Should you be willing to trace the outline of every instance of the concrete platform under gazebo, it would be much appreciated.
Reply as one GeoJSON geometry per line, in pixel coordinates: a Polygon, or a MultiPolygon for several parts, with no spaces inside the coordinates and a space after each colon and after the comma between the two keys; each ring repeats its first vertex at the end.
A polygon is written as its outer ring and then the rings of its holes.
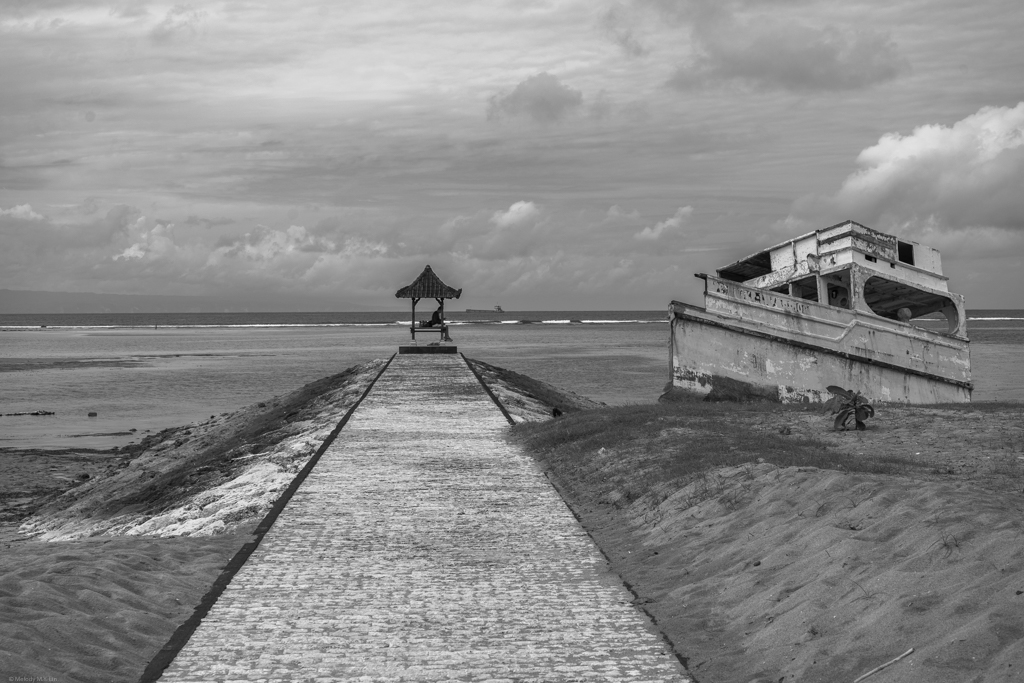
{"type": "Polygon", "coordinates": [[[412,300],[411,325],[410,329],[412,344],[399,346],[399,354],[416,353],[457,353],[457,346],[448,343],[451,339],[444,318],[444,299],[459,299],[463,289],[456,289],[445,284],[433,271],[428,264],[419,276],[411,284],[396,291],[396,298],[407,298],[412,300]],[[438,302],[439,307],[430,321],[417,321],[415,313],[417,303],[423,298],[433,298],[438,302]],[[424,334],[435,333],[439,334],[439,340],[425,345],[417,344],[416,333],[424,334]]]}

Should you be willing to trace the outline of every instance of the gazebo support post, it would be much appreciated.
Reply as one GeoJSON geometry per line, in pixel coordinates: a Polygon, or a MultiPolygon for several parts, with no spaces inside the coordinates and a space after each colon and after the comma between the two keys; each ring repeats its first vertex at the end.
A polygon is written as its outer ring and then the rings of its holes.
{"type": "Polygon", "coordinates": [[[444,298],[437,298],[435,299],[439,304],[440,308],[441,328],[441,342],[445,341],[447,337],[447,328],[444,315],[444,298]]]}
{"type": "Polygon", "coordinates": [[[411,336],[414,343],[415,339],[416,319],[415,312],[416,305],[420,298],[412,298],[412,308],[411,331],[411,336]]]}

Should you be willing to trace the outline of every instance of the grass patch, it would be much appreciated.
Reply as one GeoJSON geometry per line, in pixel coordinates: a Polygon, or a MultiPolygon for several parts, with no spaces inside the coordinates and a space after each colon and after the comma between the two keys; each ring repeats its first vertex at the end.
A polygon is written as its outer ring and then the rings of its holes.
{"type": "MultiPolygon", "coordinates": [[[[598,490],[621,506],[648,495],[658,501],[688,483],[707,481],[708,474],[720,468],[765,462],[784,467],[791,466],[892,475],[908,473],[921,465],[901,458],[864,456],[840,452],[823,441],[796,435],[783,435],[760,426],[766,416],[801,409],[769,404],[740,404],[679,401],[671,404],[634,405],[586,410],[543,423],[525,423],[512,428],[512,438],[553,471],[560,484],[572,490],[598,490]]],[[[707,486],[710,496],[714,487],[707,486]]]]}

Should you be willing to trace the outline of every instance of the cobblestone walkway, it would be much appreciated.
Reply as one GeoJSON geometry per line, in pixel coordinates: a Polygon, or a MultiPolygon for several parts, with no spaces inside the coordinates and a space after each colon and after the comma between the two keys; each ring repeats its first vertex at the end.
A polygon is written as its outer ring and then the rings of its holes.
{"type": "Polygon", "coordinates": [[[380,379],[163,676],[160,681],[688,681],[683,669],[630,603],[631,598],[546,479],[529,458],[502,439],[508,425],[460,356],[398,355],[380,379]]]}

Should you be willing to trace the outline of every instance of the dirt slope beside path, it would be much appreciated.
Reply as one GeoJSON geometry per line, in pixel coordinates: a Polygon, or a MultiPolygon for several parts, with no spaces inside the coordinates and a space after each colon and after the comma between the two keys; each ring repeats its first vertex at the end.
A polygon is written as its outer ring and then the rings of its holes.
{"type": "Polygon", "coordinates": [[[604,404],[566,390],[515,372],[480,361],[466,358],[468,363],[501,403],[516,422],[542,421],[552,419],[554,409],[563,414],[600,407],[604,404]]]}
{"type": "Polygon", "coordinates": [[[199,536],[228,532],[260,520],[387,362],[376,360],[311,383],[295,391],[195,425],[166,430],[143,440],[114,468],[79,485],[52,499],[22,523],[20,531],[43,540],[73,540],[98,535],[199,536]]]}
{"type": "Polygon", "coordinates": [[[133,683],[180,623],[184,622],[239,547],[252,538],[246,533],[194,538],[102,537],[67,542],[23,542],[9,544],[0,551],[0,680],[124,683],[133,683]]]}
{"type": "Polygon", "coordinates": [[[569,415],[559,420],[513,427],[511,437],[527,445],[620,574],[674,645],[698,683],[846,683],[913,648],[914,653],[869,678],[866,683],[955,683],[1024,680],[1024,406],[1013,404],[929,407],[884,406],[865,432],[833,433],[830,418],[813,409],[769,404],[729,405],[694,402],[600,409],[569,415]]]}
{"type": "Polygon", "coordinates": [[[806,410],[784,409],[763,412],[746,420],[749,426],[765,434],[776,434],[783,430],[795,437],[811,438],[825,442],[831,448],[851,455],[905,460],[916,464],[914,476],[947,481],[972,481],[998,493],[1024,493],[1024,411],[1020,404],[978,403],[950,406],[879,405],[875,418],[868,420],[868,430],[839,432],[829,429],[830,418],[815,407],[806,410]]]}
{"type": "Polygon", "coordinates": [[[628,527],[615,514],[602,516],[599,506],[583,514],[600,544],[612,553],[616,568],[649,603],[645,606],[689,658],[689,669],[702,683],[799,681],[803,683],[849,681],[913,647],[915,652],[875,680],[916,682],[1017,681],[1024,677],[1024,500],[1000,500],[977,488],[941,483],[913,483],[906,479],[764,465],[719,470],[711,475],[714,497],[690,508],[694,487],[684,488],[655,507],[635,506],[626,513],[628,527]]]}

